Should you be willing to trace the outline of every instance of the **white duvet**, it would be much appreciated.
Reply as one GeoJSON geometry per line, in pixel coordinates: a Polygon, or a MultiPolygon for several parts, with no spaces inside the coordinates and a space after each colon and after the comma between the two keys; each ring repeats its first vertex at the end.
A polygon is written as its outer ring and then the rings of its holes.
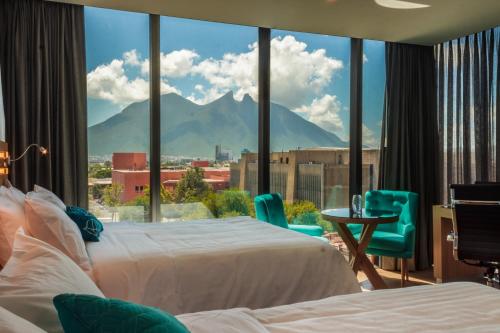
{"type": "Polygon", "coordinates": [[[177,316],[188,328],[191,333],[234,333],[319,333],[346,332],[350,333],[383,332],[399,333],[410,332],[442,332],[475,333],[500,332],[500,291],[483,285],[468,283],[451,283],[440,285],[424,286],[390,290],[384,290],[332,297],[321,300],[257,310],[237,309],[204,312],[177,316]]]}
{"type": "Polygon", "coordinates": [[[244,307],[255,309],[324,298],[328,296],[359,292],[360,288],[354,274],[341,254],[327,243],[305,235],[245,217],[226,219],[157,224],[107,223],[99,242],[86,244],[97,285],[107,297],[118,298],[157,307],[174,314],[187,313],[208,310],[244,307]]]}

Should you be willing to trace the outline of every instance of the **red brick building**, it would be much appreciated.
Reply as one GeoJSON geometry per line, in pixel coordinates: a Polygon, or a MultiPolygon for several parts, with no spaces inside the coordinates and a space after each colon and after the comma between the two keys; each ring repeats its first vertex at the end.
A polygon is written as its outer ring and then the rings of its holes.
{"type": "MultiPolygon", "coordinates": [[[[128,202],[133,200],[144,193],[144,189],[149,186],[150,172],[147,168],[146,153],[113,153],[113,160],[112,184],[119,184],[123,186],[123,190],[121,197],[121,202],[128,202]]],[[[225,167],[219,168],[209,167],[208,161],[192,161],[191,167],[200,167],[204,173],[204,180],[216,191],[229,188],[230,172],[229,168],[225,167]]],[[[165,169],[161,170],[161,181],[167,190],[173,191],[176,185],[186,172],[187,168],[181,169],[165,169]]]]}

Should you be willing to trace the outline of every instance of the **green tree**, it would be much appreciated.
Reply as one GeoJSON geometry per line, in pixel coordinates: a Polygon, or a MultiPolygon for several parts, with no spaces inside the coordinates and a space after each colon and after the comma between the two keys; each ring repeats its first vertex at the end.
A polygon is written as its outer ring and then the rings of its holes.
{"type": "Polygon", "coordinates": [[[210,210],[214,217],[221,218],[221,217],[240,216],[255,216],[255,214],[252,200],[247,192],[236,189],[230,189],[216,193],[212,191],[208,192],[201,202],[210,210]]]}
{"type": "MultiPolygon", "coordinates": [[[[139,196],[138,196],[127,205],[149,207],[150,203],[150,188],[149,186],[145,186],[143,193],[139,196]]],[[[160,184],[160,198],[161,204],[173,203],[172,193],[166,189],[163,185],[164,184],[160,184]]]]}
{"type": "Polygon", "coordinates": [[[112,175],[112,170],[110,166],[99,164],[93,164],[89,166],[88,170],[88,174],[89,178],[95,178],[99,179],[106,178],[110,178],[112,175]]]}
{"type": "Polygon", "coordinates": [[[321,218],[321,215],[316,207],[313,202],[307,201],[300,201],[292,203],[285,203],[285,213],[290,224],[315,225],[321,226],[325,230],[329,232],[333,232],[333,227],[331,223],[321,218]]]}
{"type": "Polygon", "coordinates": [[[103,192],[103,200],[105,205],[111,208],[112,212],[112,221],[116,220],[117,211],[116,207],[117,207],[121,205],[121,195],[123,191],[123,185],[119,184],[112,184],[112,185],[105,188],[103,192]]]}
{"type": "Polygon", "coordinates": [[[297,202],[289,203],[285,202],[284,204],[285,208],[285,213],[288,221],[291,223],[298,217],[306,213],[312,213],[317,212],[317,209],[314,203],[309,201],[295,201],[297,202]]]}
{"type": "Polygon", "coordinates": [[[174,195],[175,201],[179,203],[190,202],[197,202],[202,201],[209,191],[211,187],[204,180],[204,175],[202,169],[198,167],[189,168],[183,176],[179,181],[174,191],[174,195]]]}

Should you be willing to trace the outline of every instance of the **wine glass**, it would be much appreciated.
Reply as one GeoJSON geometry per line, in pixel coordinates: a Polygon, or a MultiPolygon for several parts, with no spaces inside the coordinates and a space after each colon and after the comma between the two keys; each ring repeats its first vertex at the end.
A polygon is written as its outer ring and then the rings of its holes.
{"type": "Polygon", "coordinates": [[[352,196],[352,209],[354,214],[360,216],[362,213],[362,195],[358,194],[352,196]]]}

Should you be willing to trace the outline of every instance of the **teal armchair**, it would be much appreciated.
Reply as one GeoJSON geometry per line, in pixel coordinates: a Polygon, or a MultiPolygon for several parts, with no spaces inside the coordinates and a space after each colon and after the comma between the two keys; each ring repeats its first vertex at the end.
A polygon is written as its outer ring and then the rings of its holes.
{"type": "MultiPolygon", "coordinates": [[[[365,209],[390,212],[399,214],[399,219],[396,223],[380,224],[377,228],[366,250],[368,254],[398,258],[401,258],[401,283],[403,287],[408,278],[408,268],[407,259],[413,257],[415,246],[415,237],[418,203],[418,194],[411,192],[385,190],[367,191],[365,199],[365,209]]],[[[355,238],[359,240],[361,231],[361,226],[352,224],[348,226],[355,238]]]]}
{"type": "Polygon", "coordinates": [[[254,197],[254,203],[257,219],[264,222],[270,223],[277,226],[299,232],[319,239],[326,240],[323,236],[323,228],[316,225],[301,225],[289,224],[286,217],[284,209],[283,201],[279,193],[272,193],[270,194],[265,194],[254,197]]]}

